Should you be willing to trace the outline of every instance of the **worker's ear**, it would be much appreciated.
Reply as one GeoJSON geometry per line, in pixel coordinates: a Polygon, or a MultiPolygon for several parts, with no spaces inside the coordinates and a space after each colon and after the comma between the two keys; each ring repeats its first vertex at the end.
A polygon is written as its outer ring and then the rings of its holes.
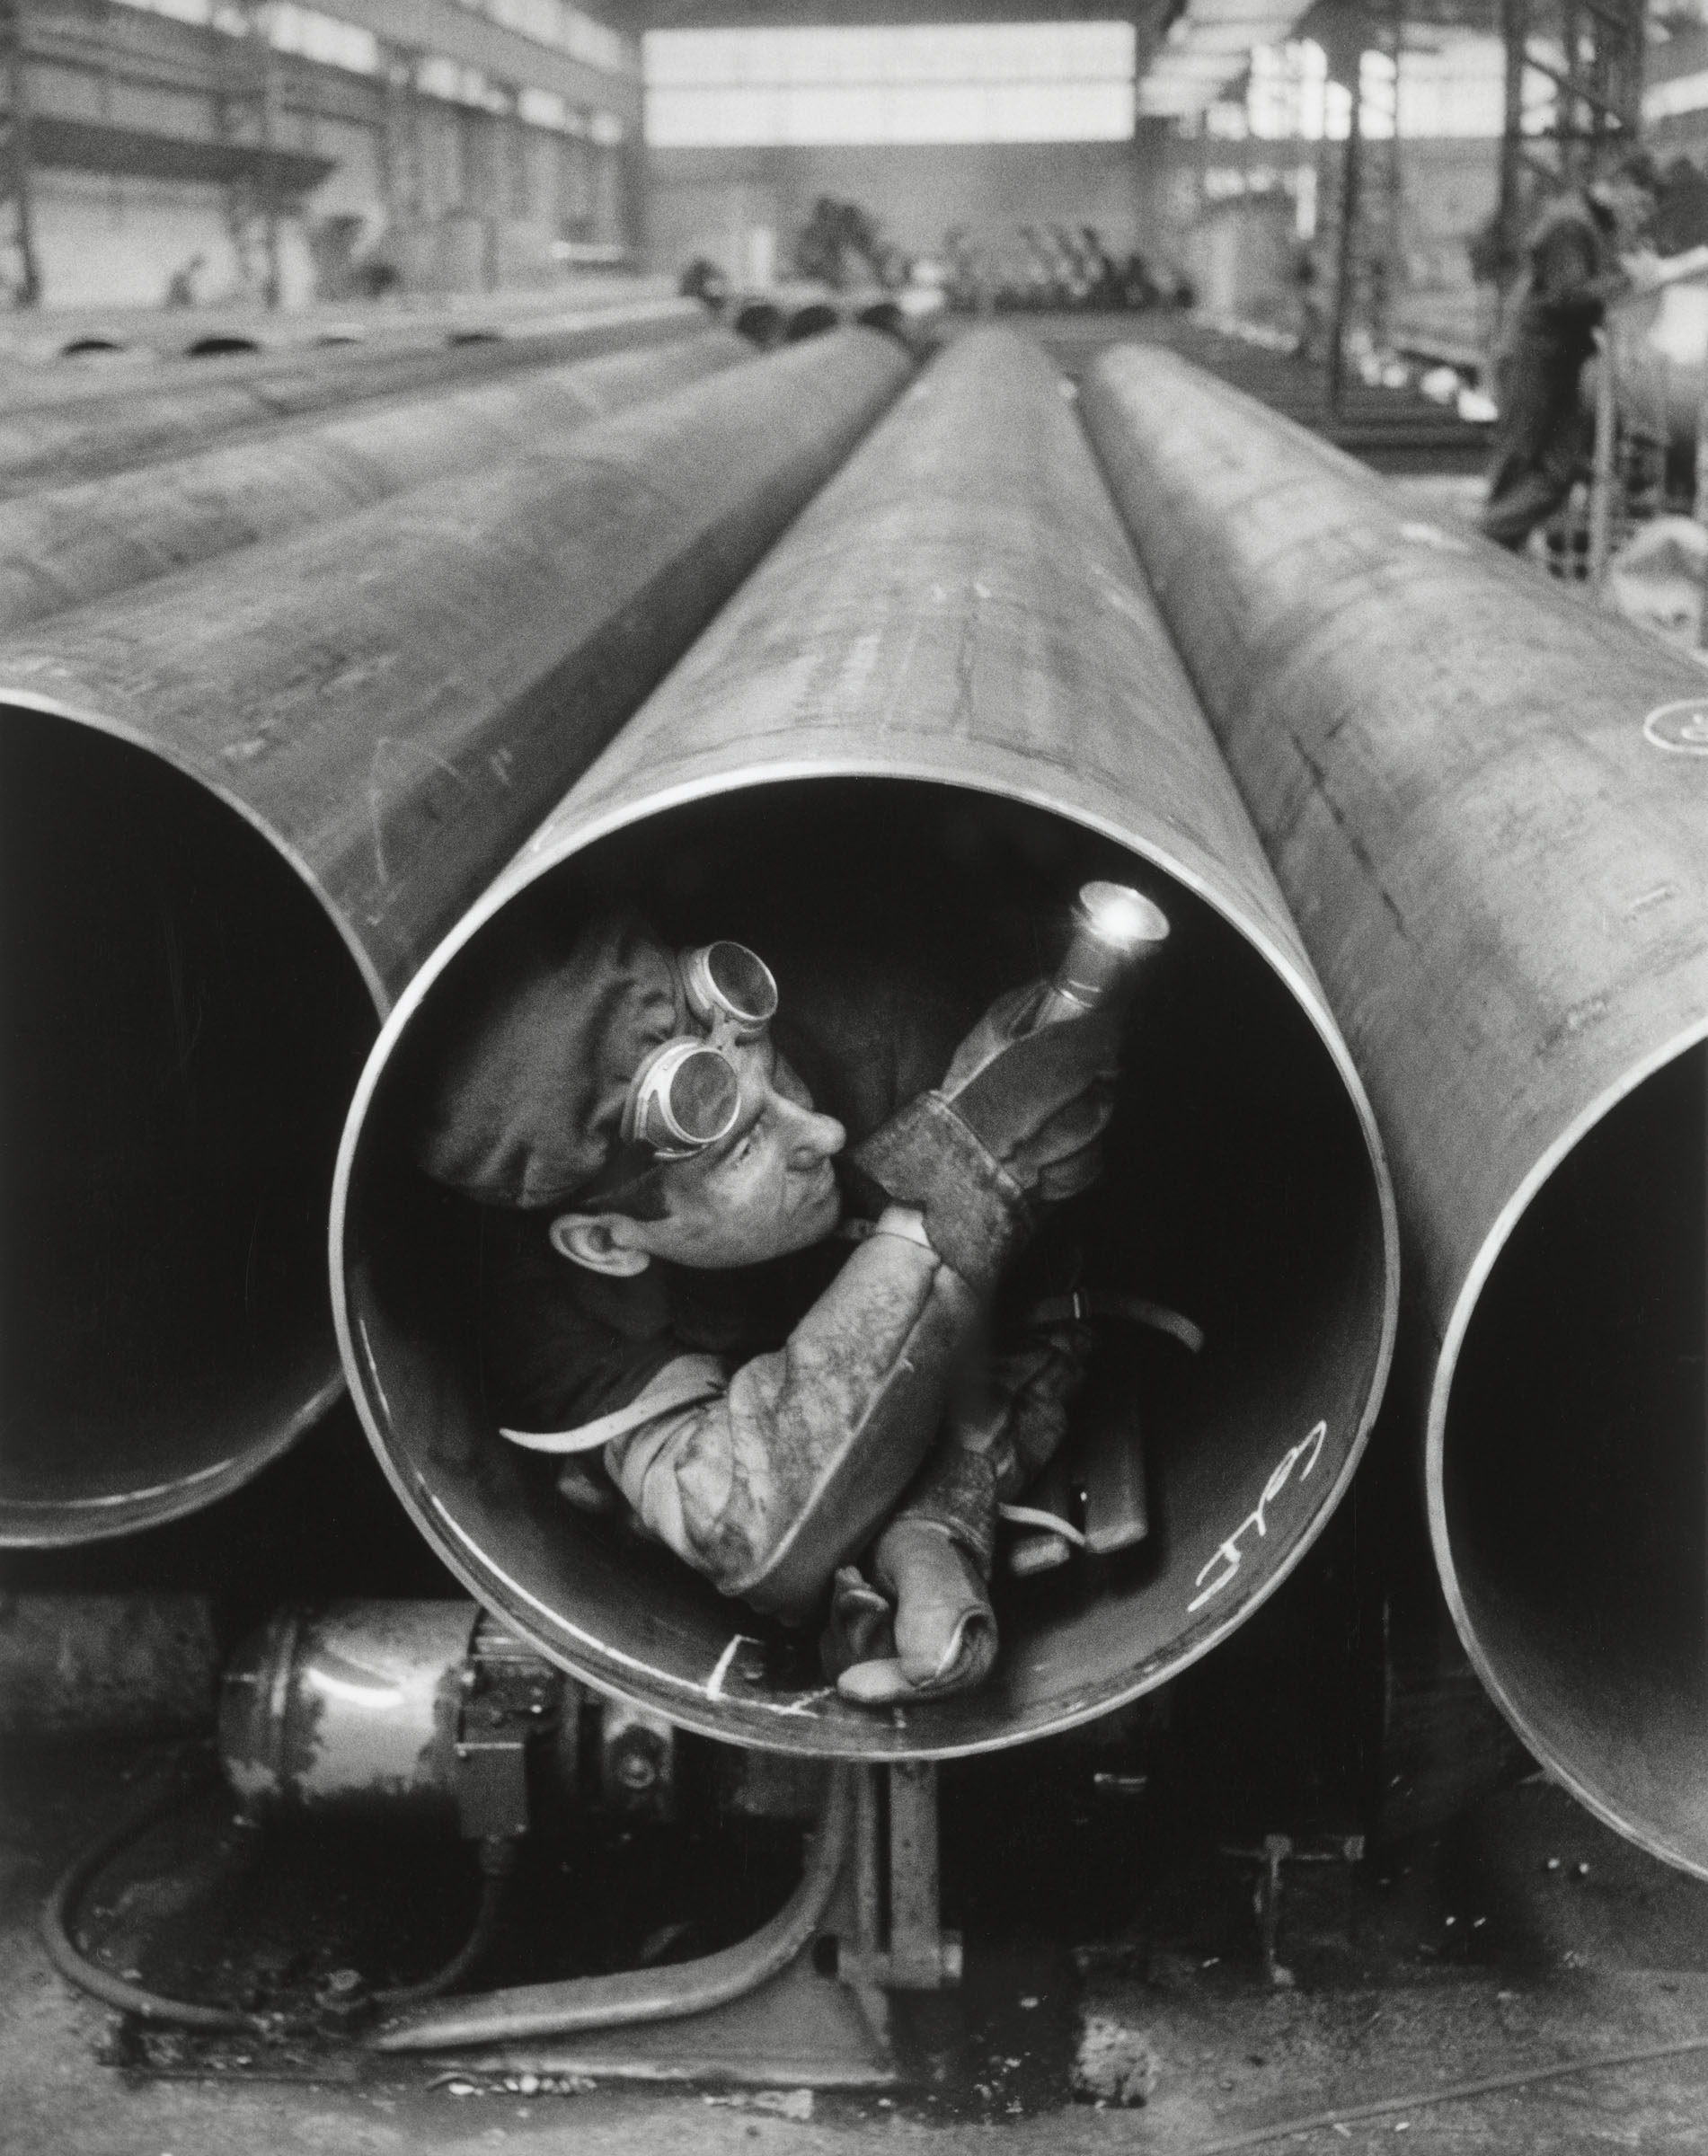
{"type": "Polygon", "coordinates": [[[633,1277],[647,1269],[650,1257],[632,1234],[636,1224],[623,1214],[608,1213],[593,1215],[566,1214],[554,1218],[549,1231],[550,1241],[560,1255],[587,1269],[611,1277],[633,1277]]]}

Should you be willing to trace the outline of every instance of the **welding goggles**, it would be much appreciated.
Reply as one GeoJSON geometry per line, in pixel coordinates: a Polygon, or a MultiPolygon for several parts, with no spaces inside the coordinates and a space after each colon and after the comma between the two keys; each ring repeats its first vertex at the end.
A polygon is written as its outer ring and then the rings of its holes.
{"type": "Polygon", "coordinates": [[[622,1141],[647,1148],[656,1161],[688,1160],[729,1135],[739,1119],[741,1076],[730,1049],[762,1038],[778,1008],[778,989],[773,974],[754,951],[739,942],[721,941],[677,953],[677,964],[690,1016],[703,1030],[674,1036],[649,1054],[632,1079],[621,1122],[622,1141]]]}

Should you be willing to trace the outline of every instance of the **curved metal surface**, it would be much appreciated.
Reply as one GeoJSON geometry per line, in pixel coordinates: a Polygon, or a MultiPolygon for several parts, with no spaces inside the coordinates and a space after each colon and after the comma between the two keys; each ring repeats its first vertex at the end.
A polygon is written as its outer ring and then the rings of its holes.
{"type": "Polygon", "coordinates": [[[697,382],[658,402],[589,426],[557,449],[417,490],[321,531],[243,552],[56,619],[0,645],[0,959],[12,1038],[0,1168],[8,1248],[0,1541],[47,1544],[124,1532],[195,1508],[249,1477],[315,1418],[341,1383],[323,1290],[323,1212],[341,1118],[376,1022],[403,982],[896,394],[909,368],[891,340],[855,331],[697,382]]]}
{"type": "Polygon", "coordinates": [[[459,1677],[480,1613],[467,1601],[341,1602],[310,1611],[287,1610],[238,1644],[221,1675],[218,1714],[219,1764],[233,1792],[252,1816],[361,1811],[394,1816],[401,1806],[440,1822],[456,1820],[459,1677]]]}
{"type": "Polygon", "coordinates": [[[515,375],[372,409],[366,402],[352,411],[75,484],[31,492],[0,504],[0,630],[11,628],[225,553],[329,523],[419,486],[528,456],[550,457],[589,421],[644,403],[752,357],[749,347],[730,332],[712,329],[662,343],[515,375]]]}
{"type": "Polygon", "coordinates": [[[386,343],[168,362],[142,376],[105,375],[13,388],[0,419],[0,500],[200,451],[216,438],[248,435],[366,400],[419,396],[461,383],[696,336],[705,329],[705,312],[694,301],[674,299],[621,307],[478,342],[386,343]]]}
{"type": "Polygon", "coordinates": [[[1427,1464],[1433,1539],[1447,1595],[1470,1656],[1525,1742],[1604,1819],[1666,1860],[1708,1877],[1708,1729],[1700,1709],[1708,1634],[1708,1505],[1704,1498],[1704,1081],[1702,1041],[1708,1028],[1708,707],[1695,665],[1462,531],[1435,524],[1352,461],[1170,356],[1130,347],[1101,359],[1083,388],[1084,418],[1372,1095],[1395,1171],[1412,1305],[1428,1372],[1427,1464]]]}
{"type": "Polygon", "coordinates": [[[1351,1473],[1384,1381],[1394,1314],[1393,1209],[1368,1110],[1292,924],[1050,367],[1033,344],[990,331],[955,345],[898,406],[411,985],[367,1063],[346,1128],[333,1203],[332,1294],[353,1394],[394,1484],[441,1557],[505,1623],[563,1666],[721,1740],[841,1756],[935,1757],[1014,1744],[1106,1712],[1206,1652],[1277,1586],[1325,1519],[1351,1473]],[[910,940],[953,906],[983,924],[1063,923],[1080,881],[1096,875],[1137,881],[1164,903],[1173,932],[1148,980],[1117,1153],[1084,1228],[1090,1278],[1170,1302],[1204,1326],[1211,1344],[1191,1373],[1152,1362],[1146,1459],[1157,1530],[1141,1548],[1042,1583],[1003,1583],[1004,1654],[983,1692],[875,1715],[841,1702],[820,1681],[815,1647],[725,1603],[676,1559],[566,1507],[532,1458],[501,1444],[479,1404],[466,1322],[447,1286],[456,1215],[405,1167],[394,1126],[443,982],[485,962],[518,897],[576,906],[616,890],[738,936],[774,956],[787,997],[790,964],[853,932],[881,898],[910,940]]]}

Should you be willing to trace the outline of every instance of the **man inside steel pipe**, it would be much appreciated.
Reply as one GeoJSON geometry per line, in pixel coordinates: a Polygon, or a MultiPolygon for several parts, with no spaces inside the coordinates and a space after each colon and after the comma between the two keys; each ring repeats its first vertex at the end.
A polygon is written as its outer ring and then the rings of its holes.
{"type": "MultiPolygon", "coordinates": [[[[563,1459],[559,1490],[569,1503],[628,1516],[732,1596],[794,1626],[827,1617],[824,1661],[845,1697],[871,1704],[970,1689],[991,1670],[998,1641],[987,1590],[998,1515],[1058,1450],[1090,1341],[1068,1301],[1038,1304],[1038,1266],[1021,1256],[1042,1220],[1096,1180],[1119,1066],[1120,997],[1089,1013],[1040,981],[998,997],[983,1014],[907,963],[798,966],[784,997],[763,959],[734,941],[673,950],[631,909],[580,923],[545,909],[455,1012],[417,1111],[419,1164],[475,1205],[480,1239],[480,1352],[488,1407],[506,1439],[563,1459]]],[[[1130,893],[1146,935],[1166,934],[1164,917],[1130,893]]]]}

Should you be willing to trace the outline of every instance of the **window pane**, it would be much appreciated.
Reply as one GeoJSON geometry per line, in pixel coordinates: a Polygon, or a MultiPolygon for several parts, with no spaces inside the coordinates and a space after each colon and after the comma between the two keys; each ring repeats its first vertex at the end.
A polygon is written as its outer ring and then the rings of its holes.
{"type": "Polygon", "coordinates": [[[1124,139],[1133,131],[1135,41],[1131,22],[1090,22],[649,32],[644,41],[649,137],[660,145],[1124,139]]]}

